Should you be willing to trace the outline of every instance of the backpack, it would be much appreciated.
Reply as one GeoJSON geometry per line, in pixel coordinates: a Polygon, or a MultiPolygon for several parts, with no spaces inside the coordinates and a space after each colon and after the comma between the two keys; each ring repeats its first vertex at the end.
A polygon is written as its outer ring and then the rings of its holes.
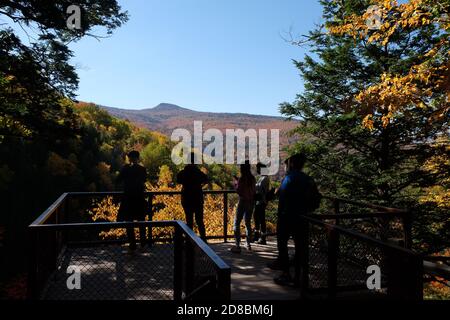
{"type": "Polygon", "coordinates": [[[266,196],[266,200],[267,202],[272,201],[276,198],[275,193],[276,188],[272,188],[267,192],[266,196]]]}
{"type": "Polygon", "coordinates": [[[316,185],[312,179],[311,179],[307,197],[306,196],[307,202],[307,208],[309,213],[310,213],[314,211],[320,207],[320,205],[322,197],[321,193],[319,192],[316,185]]]}

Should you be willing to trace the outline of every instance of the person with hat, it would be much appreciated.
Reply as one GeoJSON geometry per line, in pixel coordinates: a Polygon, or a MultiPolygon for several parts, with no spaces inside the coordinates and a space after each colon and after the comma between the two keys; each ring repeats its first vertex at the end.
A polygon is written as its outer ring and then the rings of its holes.
{"type": "MultiPolygon", "coordinates": [[[[145,184],[147,176],[145,168],[139,164],[140,155],[138,151],[132,151],[127,154],[130,163],[124,166],[117,177],[117,182],[122,182],[124,190],[117,217],[117,221],[145,221],[148,206],[145,200],[145,184]]],[[[129,248],[133,252],[136,248],[136,242],[134,228],[127,228],[127,236],[130,244],[129,248]]],[[[140,227],[140,238],[141,246],[144,247],[147,243],[146,234],[146,227],[140,227]]]]}
{"type": "Polygon", "coordinates": [[[312,177],[302,171],[306,160],[305,154],[295,154],[287,159],[286,163],[287,167],[287,172],[278,191],[279,201],[278,210],[277,235],[278,261],[282,274],[273,280],[278,284],[283,285],[288,285],[292,283],[298,287],[300,279],[300,252],[302,237],[305,225],[300,217],[312,212],[319,207],[321,196],[312,177]],[[288,249],[288,241],[292,235],[295,245],[295,272],[293,279],[290,274],[290,269],[288,249]]]}
{"type": "Polygon", "coordinates": [[[251,235],[252,231],[251,226],[251,219],[253,211],[255,194],[255,188],[256,180],[251,171],[251,167],[249,161],[244,162],[246,163],[240,165],[240,170],[241,176],[237,179],[235,176],[235,186],[239,199],[236,212],[233,229],[234,227],[235,245],[230,249],[234,253],[240,253],[241,249],[240,245],[241,239],[241,231],[240,226],[242,219],[244,219],[246,231],[247,249],[251,251],[251,235]]]}
{"type": "Polygon", "coordinates": [[[267,195],[270,189],[270,179],[267,175],[261,174],[261,168],[265,168],[267,166],[259,161],[256,166],[258,177],[256,184],[255,208],[254,213],[254,220],[255,226],[254,237],[254,241],[259,244],[266,245],[266,221],[265,214],[267,203],[267,195]]]}

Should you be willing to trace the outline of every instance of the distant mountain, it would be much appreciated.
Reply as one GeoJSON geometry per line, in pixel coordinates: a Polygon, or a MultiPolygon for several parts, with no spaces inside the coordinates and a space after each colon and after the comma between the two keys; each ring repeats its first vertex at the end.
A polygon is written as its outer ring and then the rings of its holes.
{"type": "Polygon", "coordinates": [[[201,112],[188,109],[172,104],[162,103],[153,108],[138,110],[123,109],[101,106],[101,107],[112,115],[122,119],[127,119],[139,126],[147,128],[154,131],[158,131],[170,137],[174,129],[183,128],[193,132],[194,121],[202,121],[204,131],[210,128],[216,128],[225,133],[225,129],[241,129],[245,130],[250,129],[280,129],[280,142],[283,147],[291,142],[292,138],[287,138],[287,133],[298,125],[298,121],[289,121],[281,117],[257,115],[242,113],[223,113],[201,112]]]}

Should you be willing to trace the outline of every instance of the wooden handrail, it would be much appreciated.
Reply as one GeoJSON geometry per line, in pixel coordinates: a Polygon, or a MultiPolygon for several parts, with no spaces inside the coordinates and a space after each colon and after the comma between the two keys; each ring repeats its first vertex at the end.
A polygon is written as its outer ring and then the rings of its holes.
{"type": "Polygon", "coordinates": [[[383,211],[387,212],[398,213],[403,213],[405,214],[409,212],[407,210],[395,208],[376,205],[369,203],[351,200],[337,197],[328,195],[324,195],[323,198],[344,203],[346,203],[361,207],[366,207],[383,211]]]}
{"type": "Polygon", "coordinates": [[[324,220],[347,219],[359,219],[368,218],[391,217],[403,217],[404,213],[391,212],[379,211],[380,212],[361,213],[357,213],[323,214],[311,214],[306,216],[308,216],[317,219],[324,220]]]}
{"type": "Polygon", "coordinates": [[[302,216],[302,220],[303,219],[313,224],[319,225],[324,227],[330,230],[335,230],[342,234],[348,235],[370,244],[382,247],[389,250],[399,250],[397,251],[418,256],[419,255],[411,250],[401,247],[393,245],[371,237],[366,235],[334,224],[330,224],[312,217],[308,216],[302,216]]]}
{"type": "MultiPolygon", "coordinates": [[[[87,196],[91,197],[112,196],[119,196],[123,195],[123,191],[111,191],[109,192],[68,192],[69,196],[74,197],[78,197],[87,196]]],[[[143,193],[147,196],[152,195],[181,195],[182,191],[147,191],[143,193]]],[[[203,190],[203,194],[221,194],[228,193],[226,194],[236,193],[236,191],[234,190],[203,190]]]]}

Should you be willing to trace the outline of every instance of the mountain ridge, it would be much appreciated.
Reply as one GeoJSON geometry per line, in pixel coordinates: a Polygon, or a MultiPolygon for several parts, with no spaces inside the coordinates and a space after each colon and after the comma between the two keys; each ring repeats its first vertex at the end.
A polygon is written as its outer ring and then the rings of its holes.
{"type": "Polygon", "coordinates": [[[211,128],[220,129],[224,134],[226,129],[244,129],[242,130],[254,129],[258,131],[260,129],[267,129],[270,137],[270,130],[278,129],[280,133],[280,148],[285,147],[295,141],[295,138],[287,134],[299,125],[299,121],[289,120],[280,116],[257,115],[246,113],[228,113],[196,111],[173,104],[167,103],[160,103],[156,107],[137,110],[138,109],[126,109],[104,106],[98,106],[102,109],[105,110],[115,117],[128,120],[141,127],[160,132],[170,137],[174,129],[183,128],[193,133],[194,121],[202,121],[204,131],[211,128]]]}
{"type": "Polygon", "coordinates": [[[100,109],[101,108],[108,111],[120,111],[125,113],[127,112],[136,113],[153,112],[151,113],[158,112],[179,111],[183,111],[191,113],[199,114],[222,115],[243,115],[255,117],[269,118],[281,120],[286,120],[288,119],[281,116],[266,115],[256,114],[241,112],[219,112],[199,111],[186,108],[175,104],[167,103],[161,103],[153,107],[149,108],[135,109],[130,109],[99,105],[100,109]]]}

